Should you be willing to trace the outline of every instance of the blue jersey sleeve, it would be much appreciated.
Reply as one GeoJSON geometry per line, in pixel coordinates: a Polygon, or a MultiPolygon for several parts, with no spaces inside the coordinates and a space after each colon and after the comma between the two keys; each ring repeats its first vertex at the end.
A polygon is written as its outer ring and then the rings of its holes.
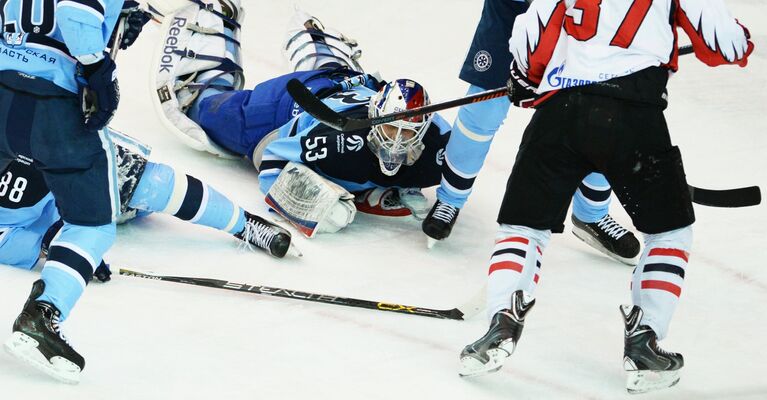
{"type": "Polygon", "coordinates": [[[88,54],[98,53],[104,50],[111,35],[120,13],[123,1],[119,0],[65,0],[57,2],[56,13],[57,23],[63,40],[72,56],[76,57],[88,54]]]}
{"type": "MultiPolygon", "coordinates": [[[[328,146],[336,137],[329,138],[326,132],[328,129],[319,121],[307,113],[303,112],[281,127],[278,132],[278,138],[266,147],[259,169],[259,183],[261,191],[266,194],[286,164],[290,161],[311,164],[327,158],[330,151],[328,146]]],[[[345,112],[355,108],[359,109],[361,105],[366,105],[369,99],[375,92],[366,87],[357,87],[350,91],[338,93],[322,100],[324,103],[336,112],[345,112]]]]}

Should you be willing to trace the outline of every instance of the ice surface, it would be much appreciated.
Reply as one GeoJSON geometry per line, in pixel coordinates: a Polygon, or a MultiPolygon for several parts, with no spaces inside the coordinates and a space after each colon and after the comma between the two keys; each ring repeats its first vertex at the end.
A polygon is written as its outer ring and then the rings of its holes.
{"type": "MultiPolygon", "coordinates": [[[[517,352],[499,374],[470,380],[457,377],[458,355],[463,346],[485,333],[484,314],[467,321],[447,321],[295,301],[116,276],[110,284],[91,284],[63,329],[87,361],[79,387],[61,385],[0,353],[0,398],[5,399],[402,399],[626,399],[622,366],[622,329],[618,305],[629,300],[630,268],[610,260],[578,241],[567,229],[546,250],[536,309],[532,312],[517,352]]],[[[223,234],[158,215],[119,229],[118,243],[107,255],[111,264],[165,274],[207,277],[437,308],[453,308],[475,295],[484,284],[495,226],[494,220],[520,136],[531,113],[513,109],[497,138],[471,198],[450,238],[428,252],[418,224],[363,216],[343,233],[296,240],[305,257],[278,261],[262,254],[238,250],[236,242],[223,234]]],[[[696,208],[695,242],[682,299],[664,347],[684,354],[687,362],[678,387],[645,396],[641,399],[680,399],[767,398],[767,350],[764,345],[767,270],[763,262],[767,223],[765,205],[743,209],[696,208]]],[[[681,72],[671,80],[667,117],[674,140],[682,149],[690,184],[718,189],[758,184],[767,190],[767,24],[767,4],[762,0],[730,0],[731,11],[750,29],[757,47],[747,67],[707,68],[690,56],[681,59],[681,72]]],[[[435,102],[463,95],[467,86],[456,78],[481,10],[481,0],[394,0],[380,1],[300,0],[294,2],[361,43],[363,67],[381,71],[384,77],[408,77],[422,82],[435,102]]],[[[118,57],[122,102],[113,126],[154,146],[153,160],[168,162],[205,180],[250,209],[265,213],[254,170],[244,162],[219,159],[187,148],[161,127],[149,100],[148,70],[158,37],[156,26],[149,26],[135,46],[118,57]]],[[[243,59],[249,86],[287,70],[280,49],[286,23],[293,12],[293,1],[246,0],[243,59]]],[[[38,274],[2,267],[0,273],[0,320],[9,330],[38,274]]],[[[624,225],[630,222],[618,205],[612,213],[624,225]]]]}

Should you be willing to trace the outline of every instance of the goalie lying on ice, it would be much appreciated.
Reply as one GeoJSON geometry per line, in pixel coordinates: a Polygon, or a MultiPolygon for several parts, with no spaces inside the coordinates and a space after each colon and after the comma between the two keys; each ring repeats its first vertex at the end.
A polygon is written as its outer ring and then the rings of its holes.
{"type": "Polygon", "coordinates": [[[357,61],[361,53],[356,42],[333,30],[324,28],[317,19],[299,10],[289,25],[284,51],[293,72],[260,83],[252,90],[243,90],[239,51],[239,30],[242,12],[237,3],[222,0],[211,3],[213,11],[191,4],[165,17],[163,31],[166,37],[158,53],[155,81],[157,106],[167,126],[191,147],[221,156],[248,157],[259,172],[259,184],[268,204],[310,238],[319,232],[336,232],[353,221],[356,210],[386,216],[412,215],[421,220],[429,211],[428,202],[419,189],[438,185],[441,179],[443,155],[449,136],[450,127],[439,115],[426,115],[354,132],[339,132],[322,124],[299,107],[287,93],[285,86],[290,79],[299,79],[333,109],[351,117],[377,116],[429,104],[428,95],[421,85],[409,79],[399,79],[386,83],[364,72],[357,61]],[[169,49],[167,43],[174,43],[174,49],[169,49]]]}

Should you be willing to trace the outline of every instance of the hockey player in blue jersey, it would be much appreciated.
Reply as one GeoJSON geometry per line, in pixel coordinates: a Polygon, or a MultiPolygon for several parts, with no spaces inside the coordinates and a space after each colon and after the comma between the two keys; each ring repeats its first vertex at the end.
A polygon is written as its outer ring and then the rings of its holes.
{"type": "MultiPolygon", "coordinates": [[[[467,105],[460,108],[452,129],[453,133],[446,150],[441,183],[437,191],[437,200],[422,225],[424,233],[430,238],[430,242],[447,238],[471,192],[474,181],[480,170],[495,134],[502,124],[510,108],[510,101],[504,97],[488,101],[467,105]]],[[[508,43],[516,16],[527,11],[528,3],[524,0],[485,0],[483,11],[470,48],[460,73],[460,78],[470,84],[467,95],[505,86],[512,57],[508,49],[508,43]]],[[[625,229],[610,217],[609,212],[611,188],[603,175],[594,172],[585,178],[573,197],[573,210],[572,214],[573,232],[578,238],[607,255],[622,262],[633,265],[640,249],[639,242],[631,232],[625,229]]]]}
{"type": "Polygon", "coordinates": [[[64,224],[59,235],[52,243],[40,279],[34,283],[31,293],[13,327],[13,333],[4,345],[12,355],[63,381],[76,383],[85,361],[63,338],[59,325],[67,317],[84,290],[103,255],[112,244],[115,236],[114,218],[119,214],[112,148],[102,129],[112,117],[120,99],[114,63],[105,51],[118,18],[124,12],[126,27],[130,34],[111,46],[127,47],[141,29],[144,19],[129,18],[137,9],[131,4],[123,11],[123,0],[86,1],[82,0],[50,1],[9,0],[2,2],[2,38],[0,42],[0,169],[4,169],[15,158],[24,157],[41,172],[55,199],[64,224]]]}
{"type": "MultiPolygon", "coordinates": [[[[180,173],[168,165],[147,161],[150,148],[107,127],[109,136],[113,141],[117,158],[118,180],[121,214],[118,223],[154,212],[172,215],[182,220],[227,232],[251,247],[259,248],[278,258],[284,257],[290,248],[291,240],[290,233],[276,225],[244,210],[224,195],[195,177],[180,173]]],[[[48,189],[41,173],[28,164],[26,160],[21,159],[13,162],[0,174],[0,257],[0,263],[24,269],[32,269],[40,258],[41,250],[47,254],[51,243],[63,226],[53,196],[48,189]]],[[[102,261],[96,275],[102,282],[109,272],[102,261]]]]}
{"type": "Polygon", "coordinates": [[[420,84],[404,78],[386,84],[363,72],[357,61],[359,54],[356,43],[337,32],[324,28],[317,19],[299,10],[291,23],[284,50],[294,72],[261,83],[252,90],[242,90],[242,70],[239,66],[238,8],[235,2],[221,1],[222,6],[211,11],[192,5],[164,18],[165,39],[194,52],[194,58],[187,52],[163,50],[156,76],[158,105],[169,128],[192,147],[223,156],[248,157],[259,171],[259,185],[269,205],[310,238],[318,232],[335,232],[351,223],[356,211],[352,192],[361,193],[357,205],[363,210],[386,215],[401,215],[405,208],[422,219],[428,211],[428,204],[419,189],[437,185],[441,176],[442,153],[449,137],[449,125],[438,115],[428,115],[355,132],[338,132],[320,123],[297,106],[284,88],[287,81],[294,78],[306,84],[332,108],[352,116],[380,115],[429,104],[428,96],[420,84]],[[198,33],[205,30],[221,33],[209,35],[198,33]],[[206,28],[182,29],[188,25],[206,28]]]}

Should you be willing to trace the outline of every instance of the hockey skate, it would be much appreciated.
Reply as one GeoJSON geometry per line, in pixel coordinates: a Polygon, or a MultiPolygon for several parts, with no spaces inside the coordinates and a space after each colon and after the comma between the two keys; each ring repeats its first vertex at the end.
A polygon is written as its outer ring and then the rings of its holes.
{"type": "Polygon", "coordinates": [[[616,260],[631,266],[636,265],[636,257],[640,251],[640,246],[639,242],[632,232],[629,231],[613,220],[609,213],[595,223],[586,223],[580,220],[573,215],[571,218],[573,225],[573,234],[582,241],[595,249],[616,260]]]}
{"type": "Polygon", "coordinates": [[[35,300],[43,293],[45,286],[44,281],[39,280],[34,283],[29,297],[13,326],[13,332],[10,338],[5,343],[5,348],[8,353],[47,374],[63,382],[71,384],[77,384],[80,378],[80,374],[85,364],[83,357],[71,347],[61,332],[59,327],[60,313],[58,309],[51,304],[35,300]]]}
{"type": "Polygon", "coordinates": [[[523,291],[519,290],[512,294],[511,301],[511,308],[499,311],[492,318],[488,332],[482,337],[473,343],[465,347],[461,353],[460,358],[459,376],[468,377],[481,375],[498,371],[508,357],[512,355],[520,338],[524,323],[525,316],[534,305],[535,300],[525,295],[523,291]]]}
{"type": "Polygon", "coordinates": [[[645,325],[639,325],[643,314],[642,310],[637,306],[622,305],[620,309],[623,316],[625,325],[624,368],[628,374],[626,386],[629,393],[636,394],[670,387],[678,383],[680,376],[680,369],[685,365],[681,354],[668,352],[660,348],[657,343],[657,335],[651,328],[645,325]]]}
{"type": "Polygon", "coordinates": [[[457,219],[460,209],[456,208],[437,200],[431,210],[422,223],[422,230],[428,237],[427,247],[432,248],[436,241],[446,239],[450,234],[454,224],[457,219]]]}
{"type": "Polygon", "coordinates": [[[289,252],[293,255],[302,257],[302,253],[292,244],[290,232],[279,226],[256,215],[251,214],[245,211],[245,215],[247,220],[244,229],[233,236],[243,241],[248,247],[254,246],[263,250],[275,257],[282,258],[289,252]]]}

